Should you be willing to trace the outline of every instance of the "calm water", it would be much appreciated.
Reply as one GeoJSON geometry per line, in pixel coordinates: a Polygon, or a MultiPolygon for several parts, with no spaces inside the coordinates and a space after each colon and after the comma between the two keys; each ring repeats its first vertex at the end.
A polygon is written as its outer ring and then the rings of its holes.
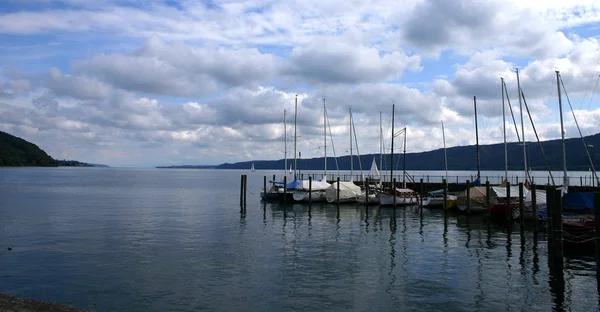
{"type": "Polygon", "coordinates": [[[276,172],[259,172],[154,169],[30,168],[8,169],[0,169],[0,292],[108,311],[186,311],[209,310],[227,311],[340,310],[367,311],[548,311],[558,306],[571,311],[597,311],[598,303],[594,258],[565,258],[564,284],[551,283],[547,260],[547,245],[542,233],[537,239],[527,230],[522,237],[518,227],[511,229],[494,225],[489,228],[479,217],[449,217],[445,223],[441,212],[424,209],[422,219],[417,208],[382,209],[354,206],[298,205],[261,204],[258,194],[262,185],[262,177],[276,172]],[[239,207],[239,175],[249,173],[247,214],[241,215],[239,207]]]}

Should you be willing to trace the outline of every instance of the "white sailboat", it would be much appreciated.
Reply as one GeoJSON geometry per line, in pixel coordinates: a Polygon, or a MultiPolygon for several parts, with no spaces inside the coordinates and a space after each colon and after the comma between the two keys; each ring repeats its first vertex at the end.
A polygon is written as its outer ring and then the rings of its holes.
{"type": "Polygon", "coordinates": [[[393,170],[394,164],[393,160],[394,152],[394,137],[403,133],[404,133],[404,142],[405,146],[404,151],[406,151],[406,127],[397,133],[394,133],[395,113],[395,104],[392,107],[392,129],[391,148],[390,185],[392,186],[384,190],[377,194],[377,197],[381,206],[399,206],[414,205],[420,203],[416,193],[412,190],[405,187],[401,188],[397,188],[393,183],[393,170]]]}
{"type": "Polygon", "coordinates": [[[349,117],[350,141],[350,161],[351,165],[350,174],[350,181],[345,182],[339,181],[339,201],[338,198],[338,183],[333,183],[326,191],[326,200],[330,203],[346,203],[357,202],[362,195],[362,191],[360,187],[353,183],[353,162],[352,139],[353,127],[352,122],[352,118],[351,107],[349,110],[350,119],[349,117]]]}
{"type": "Polygon", "coordinates": [[[252,163],[250,170],[251,172],[255,172],[256,171],[254,165],[254,163],[252,163]]]}
{"type": "Polygon", "coordinates": [[[325,167],[324,176],[321,181],[313,180],[312,183],[307,180],[302,180],[301,182],[295,191],[293,197],[295,201],[314,202],[326,201],[326,191],[331,185],[326,181],[327,171],[326,133],[326,112],[325,99],[323,103],[324,125],[324,136],[325,142],[324,146],[325,162],[325,167]]]}

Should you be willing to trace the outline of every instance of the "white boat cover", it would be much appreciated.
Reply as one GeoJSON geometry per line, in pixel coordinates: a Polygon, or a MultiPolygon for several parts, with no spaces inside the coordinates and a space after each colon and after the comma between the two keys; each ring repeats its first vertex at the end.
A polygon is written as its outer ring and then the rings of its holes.
{"type": "MultiPolygon", "coordinates": [[[[349,182],[340,182],[340,190],[339,195],[340,201],[351,199],[355,199],[362,194],[360,187],[356,185],[351,181],[349,182]]],[[[337,182],[332,183],[330,187],[326,189],[326,198],[328,202],[335,202],[337,199],[337,182]]]]}
{"type": "MultiPolygon", "coordinates": [[[[507,188],[504,186],[492,186],[493,193],[495,193],[496,197],[505,198],[507,194],[506,191],[507,188]]],[[[510,194],[511,198],[518,198],[519,196],[519,187],[517,186],[511,186],[509,187],[510,191],[510,194]]],[[[530,191],[525,188],[523,188],[524,196],[524,198],[527,198],[527,196],[529,192],[530,191]]]]}
{"type": "MultiPolygon", "coordinates": [[[[323,180],[322,181],[314,180],[312,181],[311,190],[314,191],[318,191],[325,190],[331,186],[329,183],[323,180]]],[[[309,189],[309,180],[302,180],[301,184],[295,189],[299,190],[303,190],[308,191],[309,189]]]]}

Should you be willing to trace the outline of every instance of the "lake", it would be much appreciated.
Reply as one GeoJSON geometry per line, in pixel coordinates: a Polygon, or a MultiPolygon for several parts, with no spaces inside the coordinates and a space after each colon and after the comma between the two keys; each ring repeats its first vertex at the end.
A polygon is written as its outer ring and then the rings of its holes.
{"type": "Polygon", "coordinates": [[[594,256],[569,256],[564,259],[564,283],[555,283],[548,266],[545,233],[521,232],[518,226],[489,225],[479,216],[450,216],[446,219],[441,211],[413,207],[393,209],[352,205],[299,205],[264,204],[258,199],[264,175],[281,174],[274,171],[90,168],[0,168],[0,292],[102,311],[338,311],[547,311],[552,310],[597,311],[598,301],[594,256]],[[240,174],[248,174],[248,203],[245,214],[239,211],[240,174]]]}

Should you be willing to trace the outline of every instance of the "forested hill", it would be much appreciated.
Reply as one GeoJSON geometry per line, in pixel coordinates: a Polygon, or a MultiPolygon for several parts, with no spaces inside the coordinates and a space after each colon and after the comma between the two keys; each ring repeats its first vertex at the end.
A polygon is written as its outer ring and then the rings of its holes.
{"type": "MultiPolygon", "coordinates": [[[[438,149],[432,151],[416,153],[406,153],[406,170],[444,170],[444,149],[438,149]]],[[[449,170],[476,170],[476,145],[447,148],[449,170]]],[[[566,139],[567,163],[568,170],[582,170],[586,171],[591,167],[581,138],[566,139]]],[[[504,170],[504,143],[489,145],[480,145],[480,156],[481,170],[504,170]]],[[[250,169],[252,162],[256,169],[283,169],[285,160],[262,161],[256,160],[234,163],[226,163],[214,167],[220,169],[250,169]]],[[[550,166],[552,170],[562,170],[562,145],[560,139],[541,142],[550,166]]],[[[546,170],[546,165],[538,142],[527,142],[528,158],[528,166],[534,170],[546,170]]],[[[514,142],[508,144],[508,162],[509,170],[523,170],[523,148],[521,144],[514,142]]],[[[298,170],[323,170],[324,162],[322,158],[302,159],[298,160],[298,170]]],[[[593,152],[596,157],[600,152],[600,134],[584,137],[586,145],[594,145],[593,152]]],[[[360,155],[363,169],[369,170],[374,157],[379,165],[379,154],[360,155]]],[[[350,170],[350,156],[337,157],[340,170],[350,170]]],[[[394,158],[395,168],[402,169],[403,158],[401,154],[395,154],[394,158]]],[[[336,170],[334,157],[328,157],[328,170],[336,170]]],[[[384,168],[390,168],[390,154],[383,155],[384,168]]],[[[354,155],[354,170],[359,169],[358,157],[354,155]]],[[[600,158],[594,157],[594,165],[600,158]]],[[[408,146],[419,144],[409,142],[408,146]]],[[[288,160],[288,166],[293,160],[288,160]]]]}
{"type": "Polygon", "coordinates": [[[23,139],[4,132],[0,131],[0,166],[38,166],[49,167],[64,166],[87,167],[107,167],[106,165],[90,164],[72,160],[56,160],[54,159],[36,145],[23,139]]]}
{"type": "Polygon", "coordinates": [[[7,133],[0,131],[0,166],[58,166],[58,162],[51,157],[36,145],[18,137],[16,137],[7,133]]]}

